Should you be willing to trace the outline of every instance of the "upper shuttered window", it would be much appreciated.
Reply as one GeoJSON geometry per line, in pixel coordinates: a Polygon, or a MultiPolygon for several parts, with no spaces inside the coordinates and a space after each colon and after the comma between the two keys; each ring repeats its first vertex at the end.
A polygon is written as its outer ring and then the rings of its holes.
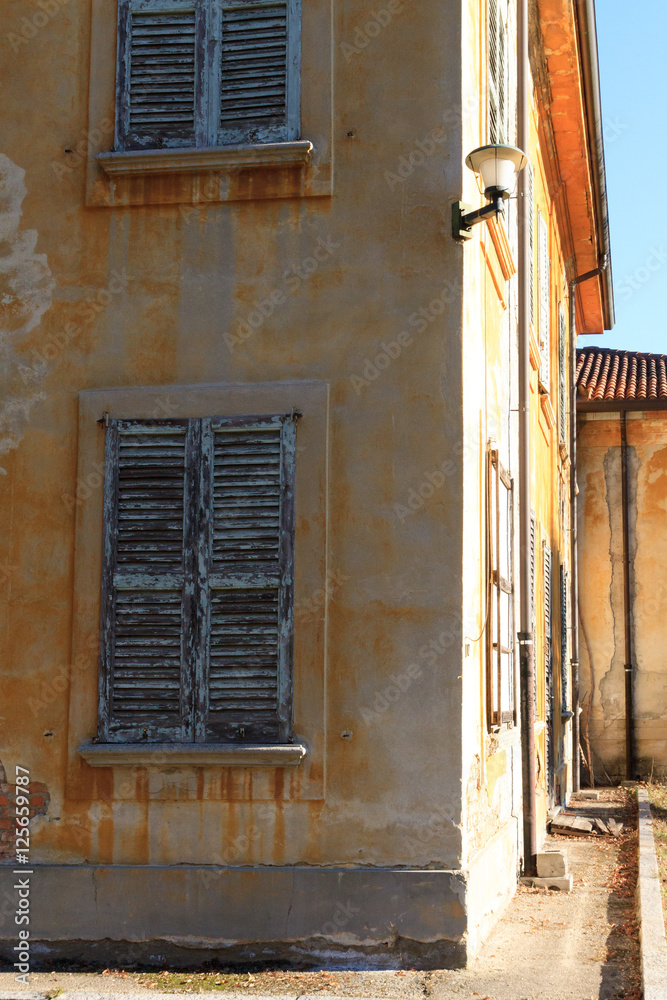
{"type": "Polygon", "coordinates": [[[549,224],[542,214],[538,212],[539,263],[539,335],[540,363],[539,380],[546,393],[550,392],[550,355],[551,351],[550,338],[551,286],[551,265],[549,249],[549,224]]]}
{"type": "Polygon", "coordinates": [[[488,127],[490,143],[510,143],[510,136],[512,112],[510,96],[510,79],[509,24],[510,10],[507,0],[488,0],[487,11],[488,65],[488,127]]]}
{"type": "Polygon", "coordinates": [[[117,146],[121,149],[152,149],[213,146],[298,139],[300,128],[300,0],[119,0],[117,146]]]}
{"type": "Polygon", "coordinates": [[[289,737],[291,725],[291,661],[292,653],[295,424],[291,416],[132,421],[111,419],[106,435],[105,518],[99,737],[100,741],[281,742],[289,737]]]}

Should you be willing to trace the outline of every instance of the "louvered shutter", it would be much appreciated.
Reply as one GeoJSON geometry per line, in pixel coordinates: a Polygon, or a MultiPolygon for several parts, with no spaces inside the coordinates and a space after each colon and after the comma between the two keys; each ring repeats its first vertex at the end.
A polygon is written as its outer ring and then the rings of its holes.
{"type": "Polygon", "coordinates": [[[489,63],[488,68],[489,106],[488,110],[489,118],[489,142],[496,145],[500,140],[500,133],[499,84],[498,38],[499,11],[497,0],[489,0],[487,11],[487,23],[488,55],[489,63]]]}
{"type": "Polygon", "coordinates": [[[504,143],[508,141],[509,121],[508,71],[507,0],[488,0],[487,15],[488,61],[488,88],[489,142],[494,143],[504,143]]]}
{"type": "Polygon", "coordinates": [[[530,324],[535,332],[535,224],[534,215],[535,211],[534,198],[534,175],[532,166],[529,164],[527,170],[527,181],[526,190],[529,236],[528,246],[529,264],[529,308],[530,324]]]}
{"type": "Polygon", "coordinates": [[[544,544],[543,565],[544,631],[544,653],[546,710],[548,715],[550,709],[550,702],[552,686],[552,563],[550,546],[546,543],[544,544]]]}
{"type": "Polygon", "coordinates": [[[559,384],[560,406],[560,420],[559,424],[560,436],[560,441],[565,444],[567,437],[567,362],[566,339],[566,327],[565,310],[561,304],[559,315],[559,384]]]}
{"type": "Polygon", "coordinates": [[[545,391],[550,392],[550,268],[548,223],[541,213],[538,213],[539,251],[539,330],[541,365],[540,366],[539,379],[545,391]]]}
{"type": "Polygon", "coordinates": [[[567,713],[569,706],[569,682],[568,659],[568,578],[565,568],[561,565],[560,573],[561,627],[560,657],[561,661],[561,709],[563,713],[567,713]]]}
{"type": "Polygon", "coordinates": [[[300,111],[300,0],[222,0],[222,17],[219,62],[219,98],[218,141],[221,145],[245,142],[278,141],[298,138],[300,111]]]}
{"type": "Polygon", "coordinates": [[[207,6],[202,0],[119,0],[117,143],[122,149],[186,147],[206,144],[205,102],[207,6]]]}
{"type": "Polygon", "coordinates": [[[193,616],[192,598],[193,592],[192,537],[194,502],[191,477],[187,474],[197,452],[197,422],[111,420],[107,430],[106,447],[104,568],[102,598],[102,635],[100,685],[100,740],[131,741],[192,738],[190,622],[193,616]]]}
{"type": "Polygon", "coordinates": [[[545,720],[546,724],[545,733],[547,792],[548,803],[552,805],[554,794],[555,766],[553,720],[554,710],[552,643],[552,559],[550,545],[545,542],[544,549],[544,642],[545,712],[545,720]]]}
{"type": "Polygon", "coordinates": [[[206,600],[208,645],[199,699],[204,706],[201,739],[246,742],[285,740],[291,728],[291,696],[290,663],[292,653],[295,425],[290,415],[263,418],[217,419],[203,422],[204,464],[210,466],[209,537],[205,553],[209,568],[206,600]]]}

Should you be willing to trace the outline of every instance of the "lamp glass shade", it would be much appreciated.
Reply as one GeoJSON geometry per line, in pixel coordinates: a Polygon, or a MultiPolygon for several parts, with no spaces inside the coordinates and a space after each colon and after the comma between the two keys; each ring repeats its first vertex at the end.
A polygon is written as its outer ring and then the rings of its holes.
{"type": "Polygon", "coordinates": [[[469,168],[480,175],[485,191],[493,190],[509,194],[514,190],[518,173],[527,164],[527,159],[524,153],[516,147],[505,145],[489,145],[479,148],[470,153],[466,159],[466,163],[469,168]]]}

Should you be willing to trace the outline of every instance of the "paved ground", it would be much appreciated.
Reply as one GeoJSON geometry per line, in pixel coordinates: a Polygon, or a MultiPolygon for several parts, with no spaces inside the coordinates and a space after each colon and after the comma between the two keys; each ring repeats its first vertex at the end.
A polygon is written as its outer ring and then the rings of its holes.
{"type": "MultiPolygon", "coordinates": [[[[115,996],[130,1000],[129,994],[159,1000],[162,994],[225,991],[226,1000],[240,1000],[244,996],[318,997],[354,997],[413,1000],[475,997],[490,1000],[640,1000],[637,933],[634,915],[636,872],[636,832],[632,828],[617,840],[607,837],[548,841],[551,848],[566,848],[575,885],[572,895],[521,887],[472,967],[462,971],[302,971],[285,969],[251,973],[226,971],[202,973],[62,972],[32,974],[29,988],[14,983],[12,973],[0,973],[0,1000],[38,1000],[47,995],[65,1000],[111,1000],[115,996]]],[[[630,822],[625,792],[604,792],[599,803],[578,802],[577,811],[588,815],[611,816],[630,822]]]]}

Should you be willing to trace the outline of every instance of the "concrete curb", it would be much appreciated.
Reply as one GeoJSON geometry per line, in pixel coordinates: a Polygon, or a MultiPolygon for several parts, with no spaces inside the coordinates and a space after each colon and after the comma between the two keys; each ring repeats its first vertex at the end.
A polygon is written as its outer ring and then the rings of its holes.
{"type": "Polygon", "coordinates": [[[639,811],[639,856],[638,901],[643,991],[644,1000],[667,1000],[667,949],[658,870],[648,792],[638,787],[637,792],[639,811]]]}

